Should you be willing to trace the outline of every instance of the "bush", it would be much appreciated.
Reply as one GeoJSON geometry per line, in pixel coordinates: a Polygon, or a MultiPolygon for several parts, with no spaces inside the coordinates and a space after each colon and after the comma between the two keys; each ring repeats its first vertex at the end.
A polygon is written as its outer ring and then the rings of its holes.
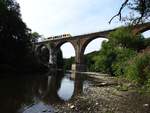
{"type": "Polygon", "coordinates": [[[148,47],[150,47],[150,38],[146,38],[144,41],[144,44],[145,48],[148,47]]]}
{"type": "Polygon", "coordinates": [[[97,51],[93,51],[95,52],[92,52],[88,54],[85,55],[85,62],[87,66],[87,71],[89,71],[93,72],[94,70],[94,72],[98,70],[95,69],[95,65],[93,65],[95,62],[95,57],[98,56],[99,52],[97,51]]]}
{"type": "Polygon", "coordinates": [[[138,53],[133,50],[126,48],[115,48],[116,60],[113,62],[112,67],[114,73],[112,73],[116,76],[119,76],[124,75],[125,67],[128,65],[127,62],[130,58],[132,58],[137,55],[137,54],[138,53]]]}
{"type": "Polygon", "coordinates": [[[145,87],[148,92],[150,92],[150,77],[145,84],[145,87]]]}
{"type": "Polygon", "coordinates": [[[112,75],[113,75],[112,69],[112,65],[116,58],[116,55],[114,51],[114,47],[112,47],[110,42],[103,42],[102,45],[102,49],[100,50],[98,55],[93,58],[94,62],[95,62],[94,65],[96,71],[98,72],[99,70],[99,72],[108,73],[112,75]]]}
{"type": "Polygon", "coordinates": [[[116,31],[110,33],[109,36],[110,37],[109,40],[113,47],[119,47],[128,48],[138,51],[144,48],[144,38],[141,34],[135,35],[133,34],[131,29],[129,28],[131,27],[126,28],[122,27],[121,28],[116,30],[116,31]]]}
{"type": "Polygon", "coordinates": [[[75,62],[75,58],[73,57],[69,58],[67,58],[63,59],[63,69],[66,70],[71,70],[72,64],[76,63],[75,62]]]}
{"type": "Polygon", "coordinates": [[[124,73],[127,78],[135,82],[136,83],[141,84],[141,85],[149,83],[148,81],[150,78],[150,53],[142,53],[140,54],[133,59],[133,60],[131,59],[128,65],[125,70],[125,73],[124,73]]]}
{"type": "Polygon", "coordinates": [[[103,73],[108,73],[114,76],[119,76],[124,74],[124,70],[126,65],[127,65],[126,61],[133,57],[137,54],[137,52],[131,49],[119,47],[111,47],[110,43],[109,42],[105,42],[107,43],[104,43],[101,50],[97,56],[95,58],[95,62],[94,66],[96,71],[105,72],[103,73]]]}

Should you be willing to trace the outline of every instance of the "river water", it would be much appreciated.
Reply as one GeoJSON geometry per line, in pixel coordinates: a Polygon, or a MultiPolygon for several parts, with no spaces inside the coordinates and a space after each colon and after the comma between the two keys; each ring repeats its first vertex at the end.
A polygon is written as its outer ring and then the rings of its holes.
{"type": "Polygon", "coordinates": [[[70,99],[79,94],[83,93],[83,92],[86,88],[88,86],[88,82],[84,79],[84,75],[69,73],[57,72],[53,72],[47,75],[27,75],[22,76],[22,75],[10,77],[4,77],[0,79],[0,113],[36,113],[49,112],[49,113],[54,111],[52,106],[53,104],[62,103],[70,99]]]}

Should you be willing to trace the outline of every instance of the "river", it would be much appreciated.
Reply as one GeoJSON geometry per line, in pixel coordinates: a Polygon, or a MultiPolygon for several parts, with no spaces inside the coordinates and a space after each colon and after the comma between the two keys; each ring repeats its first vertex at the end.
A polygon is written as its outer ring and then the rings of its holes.
{"type": "Polygon", "coordinates": [[[62,103],[69,100],[73,97],[84,92],[84,91],[88,85],[88,81],[86,81],[84,75],[78,75],[80,74],[72,75],[74,74],[72,73],[65,73],[58,71],[57,72],[53,72],[47,75],[23,75],[8,77],[4,77],[0,79],[0,106],[0,113],[41,113],[45,112],[51,113],[49,112],[54,112],[54,110],[52,106],[53,104],[62,103]],[[73,79],[71,76],[73,75],[73,79]]]}

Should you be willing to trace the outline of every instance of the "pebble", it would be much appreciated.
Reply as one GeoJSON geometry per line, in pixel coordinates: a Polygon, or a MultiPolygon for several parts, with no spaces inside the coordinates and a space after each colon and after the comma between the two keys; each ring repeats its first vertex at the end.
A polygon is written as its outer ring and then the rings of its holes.
{"type": "Polygon", "coordinates": [[[106,85],[108,83],[103,83],[105,82],[101,83],[101,85],[106,85]]]}
{"type": "Polygon", "coordinates": [[[46,112],[48,110],[44,110],[41,112],[46,112]]]}
{"type": "Polygon", "coordinates": [[[144,107],[149,107],[149,104],[143,104],[144,107]]]}
{"type": "Polygon", "coordinates": [[[53,113],[58,113],[60,111],[57,109],[53,111],[55,112],[53,113]]]}
{"type": "Polygon", "coordinates": [[[71,110],[72,109],[76,107],[73,105],[70,106],[71,110]]]}
{"type": "MultiPolygon", "coordinates": [[[[136,98],[133,97],[134,95],[134,93],[130,92],[127,93],[127,94],[131,94],[131,96],[132,98],[128,99],[127,100],[126,93],[123,93],[122,92],[117,90],[116,85],[115,86],[111,85],[113,86],[103,87],[99,87],[91,86],[88,88],[88,92],[86,92],[86,94],[82,96],[78,96],[81,97],[77,99],[77,101],[75,97],[75,101],[67,103],[65,108],[62,107],[64,106],[60,106],[60,110],[59,113],[96,113],[135,113],[135,110],[137,111],[136,113],[143,113],[141,107],[143,107],[146,112],[144,113],[149,113],[149,109],[150,105],[148,100],[148,103],[146,99],[146,101],[142,100],[142,102],[138,101],[137,101],[136,105],[137,104],[138,107],[133,106],[129,106],[128,107],[128,102],[130,104],[132,101],[131,99],[133,98],[133,100],[133,103],[136,98]]],[[[138,96],[137,99],[138,100],[142,98],[145,99],[142,97],[136,92],[138,96]]],[[[104,85],[108,82],[103,82],[100,84],[104,85]]],[[[132,84],[128,84],[129,87],[132,84]]],[[[120,87],[119,85],[118,87],[120,87]]],[[[150,99],[149,97],[148,99],[150,99]]]]}

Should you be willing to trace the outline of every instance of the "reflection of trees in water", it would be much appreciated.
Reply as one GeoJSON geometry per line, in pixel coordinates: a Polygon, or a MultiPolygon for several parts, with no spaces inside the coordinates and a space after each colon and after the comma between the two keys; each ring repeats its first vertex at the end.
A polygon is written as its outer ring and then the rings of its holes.
{"type": "MultiPolygon", "coordinates": [[[[46,76],[40,77],[35,76],[31,77],[24,77],[6,78],[0,79],[0,87],[1,91],[0,96],[0,112],[5,113],[16,113],[20,108],[24,106],[28,106],[32,104],[38,100],[43,101],[46,103],[50,104],[59,102],[63,102],[63,101],[58,95],[58,90],[60,89],[62,78],[63,80],[64,74],[61,72],[54,72],[50,77],[46,76]]],[[[81,80],[79,76],[77,76],[75,82],[74,94],[77,94],[82,92],[82,78],[81,80]]]]}
{"type": "Polygon", "coordinates": [[[5,113],[16,113],[22,106],[26,106],[30,105],[35,102],[35,98],[37,99],[41,99],[41,98],[44,94],[47,88],[47,81],[48,81],[47,77],[17,77],[13,78],[8,78],[0,79],[0,87],[1,91],[0,96],[0,112],[5,113]]]}
{"type": "MultiPolygon", "coordinates": [[[[60,98],[60,95],[59,97],[58,92],[61,86],[62,80],[64,76],[63,72],[59,71],[59,72],[52,73],[54,74],[52,75],[50,80],[49,83],[46,95],[45,96],[43,99],[46,103],[51,103],[49,104],[60,102],[64,102],[64,100],[60,98]]],[[[83,89],[83,85],[84,75],[78,74],[80,73],[75,73],[74,86],[74,91],[72,97],[78,95],[82,93],[83,89]]]]}
{"type": "Polygon", "coordinates": [[[0,107],[1,112],[6,113],[16,113],[17,109],[19,109],[21,106],[22,105],[26,103],[27,104],[29,104],[33,102],[33,95],[31,85],[31,79],[27,80],[23,78],[7,78],[5,79],[1,79],[0,82],[0,87],[1,91],[0,96],[0,101],[1,99],[0,104],[1,104],[0,107]]]}
{"type": "Polygon", "coordinates": [[[40,77],[37,78],[36,76],[32,84],[32,91],[34,95],[34,97],[38,98],[39,99],[40,99],[44,96],[48,86],[47,87],[48,81],[48,77],[44,76],[40,77]]]}
{"type": "Polygon", "coordinates": [[[47,92],[44,98],[42,99],[47,103],[52,103],[59,102],[63,102],[63,101],[58,95],[58,90],[60,89],[62,78],[63,80],[64,75],[62,71],[57,71],[59,72],[54,72],[49,80],[49,82],[47,92]]]}

